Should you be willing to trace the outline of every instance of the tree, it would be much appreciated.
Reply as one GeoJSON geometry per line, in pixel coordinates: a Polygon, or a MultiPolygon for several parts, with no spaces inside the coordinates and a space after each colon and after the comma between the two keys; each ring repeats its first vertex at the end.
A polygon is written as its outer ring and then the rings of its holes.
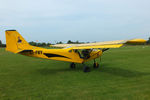
{"type": "Polygon", "coordinates": [[[45,44],[48,46],[49,46],[52,44],[50,43],[45,44]]]}
{"type": "Polygon", "coordinates": [[[150,44],[150,36],[148,40],[147,39],[147,44],[150,44]]]}
{"type": "Polygon", "coordinates": [[[28,43],[33,46],[49,46],[51,44],[49,43],[41,42],[43,43],[37,42],[39,43],[35,42],[32,41],[28,43]]]}
{"type": "Polygon", "coordinates": [[[46,43],[44,42],[40,45],[42,46],[46,46],[46,43]]]}
{"type": "Polygon", "coordinates": [[[67,44],[71,44],[74,43],[70,40],[68,40],[67,44]]]}
{"type": "Polygon", "coordinates": [[[62,41],[55,43],[57,44],[64,44],[61,42],[62,41]]]}
{"type": "Polygon", "coordinates": [[[77,41],[73,43],[77,44],[79,44],[81,43],[77,40],[77,41]]]}
{"type": "Polygon", "coordinates": [[[37,43],[37,46],[42,46],[42,44],[41,43],[37,43]]]}
{"type": "Polygon", "coordinates": [[[0,41],[0,47],[6,47],[6,44],[3,44],[1,40],[0,41]]]}
{"type": "Polygon", "coordinates": [[[32,41],[28,43],[31,45],[36,46],[37,46],[37,43],[32,41]]]}
{"type": "Polygon", "coordinates": [[[81,44],[85,42],[79,42],[78,40],[74,42],[70,40],[68,40],[67,44],[81,44]]]}
{"type": "Polygon", "coordinates": [[[0,44],[2,44],[2,41],[0,39],[0,44]]]}
{"type": "Polygon", "coordinates": [[[2,47],[2,41],[0,39],[0,47],[2,47]]]}

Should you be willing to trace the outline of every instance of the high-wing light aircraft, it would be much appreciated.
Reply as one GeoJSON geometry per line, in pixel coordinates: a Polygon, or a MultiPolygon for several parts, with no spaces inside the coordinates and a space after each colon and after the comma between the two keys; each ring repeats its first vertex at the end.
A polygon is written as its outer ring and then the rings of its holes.
{"type": "MultiPolygon", "coordinates": [[[[93,60],[94,60],[94,62],[93,67],[98,69],[99,65],[95,60],[97,58],[101,56],[102,56],[103,52],[109,49],[110,48],[118,48],[122,46],[123,46],[124,43],[131,42],[135,43],[134,42],[144,43],[147,41],[143,39],[125,40],[112,41],[102,42],[91,43],[81,44],[63,44],[53,45],[53,47],[64,47],[61,49],[49,49],[32,46],[15,30],[7,30],[5,31],[6,35],[6,50],[11,52],[20,54],[28,56],[42,58],[51,60],[55,60],[71,62],[70,67],[70,68],[74,69],[75,67],[75,63],[81,63],[83,64],[88,61],[93,60]]],[[[90,71],[90,68],[84,64],[83,71],[86,72],[90,71]]]]}

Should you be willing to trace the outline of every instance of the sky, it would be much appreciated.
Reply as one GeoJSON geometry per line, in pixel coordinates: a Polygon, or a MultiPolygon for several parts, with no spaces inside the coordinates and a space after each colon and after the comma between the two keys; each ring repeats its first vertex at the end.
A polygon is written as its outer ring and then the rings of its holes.
{"type": "Polygon", "coordinates": [[[76,41],[89,42],[104,41],[119,40],[126,39],[141,38],[148,39],[150,36],[150,0],[0,0],[0,39],[5,44],[5,30],[14,29],[18,31],[28,42],[31,41],[46,42],[55,43],[59,41],[66,42],[69,40],[76,41]]]}

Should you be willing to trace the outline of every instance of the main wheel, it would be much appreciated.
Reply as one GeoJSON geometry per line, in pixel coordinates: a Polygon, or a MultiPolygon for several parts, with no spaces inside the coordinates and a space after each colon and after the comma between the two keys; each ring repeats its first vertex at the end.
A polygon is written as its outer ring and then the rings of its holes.
{"type": "Polygon", "coordinates": [[[76,68],[75,63],[71,63],[70,66],[71,69],[75,69],[76,68]]]}
{"type": "Polygon", "coordinates": [[[86,72],[90,72],[90,67],[86,66],[84,66],[83,71],[86,72]]]}
{"type": "Polygon", "coordinates": [[[99,68],[99,65],[96,61],[93,65],[93,68],[99,68]]]}

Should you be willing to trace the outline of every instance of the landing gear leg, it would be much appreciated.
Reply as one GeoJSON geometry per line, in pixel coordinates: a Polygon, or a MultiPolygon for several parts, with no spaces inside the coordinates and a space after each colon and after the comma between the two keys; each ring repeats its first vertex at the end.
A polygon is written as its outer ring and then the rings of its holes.
{"type": "Polygon", "coordinates": [[[93,68],[96,68],[94,69],[99,68],[99,64],[95,61],[95,58],[94,61],[93,68]]]}
{"type": "Polygon", "coordinates": [[[71,63],[70,66],[71,69],[75,69],[76,68],[75,63],[71,63]]]}

